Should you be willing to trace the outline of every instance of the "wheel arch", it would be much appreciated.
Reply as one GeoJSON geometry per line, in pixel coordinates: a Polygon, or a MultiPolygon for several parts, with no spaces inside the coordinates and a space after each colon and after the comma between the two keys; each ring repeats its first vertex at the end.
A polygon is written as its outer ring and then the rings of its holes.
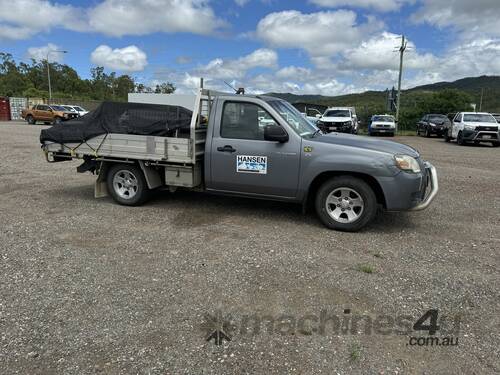
{"type": "Polygon", "coordinates": [[[377,200],[377,203],[381,205],[386,209],[386,201],[384,193],[382,188],[378,181],[372,176],[368,174],[358,172],[346,171],[324,171],[315,177],[310,184],[306,195],[305,204],[308,207],[314,202],[314,198],[319,188],[323,183],[329,179],[334,177],[345,176],[349,176],[358,178],[364,181],[372,188],[377,200]]]}

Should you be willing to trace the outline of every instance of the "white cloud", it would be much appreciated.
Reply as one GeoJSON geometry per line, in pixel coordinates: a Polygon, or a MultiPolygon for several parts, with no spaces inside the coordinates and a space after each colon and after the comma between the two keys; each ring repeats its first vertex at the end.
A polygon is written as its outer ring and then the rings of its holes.
{"type": "Polygon", "coordinates": [[[47,0],[0,0],[0,39],[20,40],[29,38],[41,32],[47,32],[55,28],[77,31],[97,32],[112,36],[135,35],[144,35],[156,32],[186,32],[207,35],[211,34],[225,26],[225,22],[218,18],[206,0],[149,0],[145,1],[125,0],[105,0],[96,5],[85,8],[62,4],[47,0]]]}
{"type": "MultiPolygon", "coordinates": [[[[43,61],[47,59],[47,55],[49,51],[61,51],[62,48],[52,43],[48,43],[46,46],[36,47],[30,47],[27,52],[29,57],[35,60],[39,61],[43,61]]],[[[51,52],[49,56],[49,62],[61,62],[63,59],[64,53],[51,52]]]]}
{"type": "Polygon", "coordinates": [[[18,1],[6,0],[0,0],[0,39],[6,39],[15,40],[26,39],[40,32],[46,32],[54,28],[62,27],[69,30],[82,31],[88,30],[84,20],[86,14],[80,9],[70,5],[64,5],[44,0],[22,0],[18,1]]]}
{"type": "Polygon", "coordinates": [[[113,49],[106,45],[100,45],[91,53],[91,60],[94,64],[111,69],[129,72],[143,71],[147,63],[147,54],[137,47],[133,45],[122,48],[113,49]]]}
{"type": "Polygon", "coordinates": [[[305,14],[294,10],[269,14],[259,21],[256,32],[256,36],[273,47],[286,48],[298,48],[306,50],[312,56],[330,56],[358,44],[364,36],[382,28],[382,23],[371,18],[363,24],[357,25],[356,12],[343,10],[305,14]]]}
{"type": "Polygon", "coordinates": [[[411,0],[310,0],[310,2],[316,5],[323,7],[330,7],[332,8],[348,6],[350,7],[371,8],[380,11],[385,12],[390,11],[394,11],[399,10],[403,3],[410,2],[414,2],[411,0]]]}
{"type": "Polygon", "coordinates": [[[211,34],[224,25],[224,22],[218,19],[206,0],[149,0],[145,2],[134,0],[106,0],[89,11],[89,24],[92,29],[103,34],[114,36],[133,35],[144,35],[156,32],[164,32],[168,33],[179,32],[186,32],[198,34],[211,34]]]}
{"type": "Polygon", "coordinates": [[[235,59],[226,60],[219,58],[210,61],[208,64],[197,69],[199,75],[210,78],[229,79],[240,79],[244,77],[248,70],[259,67],[268,68],[273,68],[277,67],[278,57],[276,52],[272,50],[263,48],[264,49],[259,49],[245,56],[235,59]]]}
{"type": "Polygon", "coordinates": [[[469,39],[475,38],[477,35],[500,36],[500,5],[498,0],[421,0],[422,4],[415,14],[412,15],[412,19],[418,23],[427,23],[438,28],[452,27],[462,33],[469,39]]]}
{"type": "MultiPolygon", "coordinates": [[[[395,70],[399,68],[399,53],[395,52],[401,43],[400,35],[384,32],[363,42],[354,48],[349,49],[343,52],[343,61],[340,66],[341,69],[364,69],[385,70],[390,69],[395,70]]],[[[415,69],[424,69],[432,67],[436,63],[435,58],[432,54],[419,54],[414,43],[410,41],[408,43],[408,50],[405,56],[405,67],[415,69]]]]}
{"type": "Polygon", "coordinates": [[[310,69],[302,67],[292,66],[288,66],[282,68],[276,72],[276,77],[282,79],[294,79],[301,82],[306,80],[310,77],[312,73],[310,69]]]}

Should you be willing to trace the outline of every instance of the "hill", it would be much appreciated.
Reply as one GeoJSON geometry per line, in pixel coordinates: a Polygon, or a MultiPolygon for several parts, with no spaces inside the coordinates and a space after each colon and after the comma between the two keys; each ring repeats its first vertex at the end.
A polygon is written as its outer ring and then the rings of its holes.
{"type": "MultiPolygon", "coordinates": [[[[408,90],[404,90],[402,94],[402,107],[410,108],[415,106],[419,99],[423,95],[447,89],[456,89],[468,93],[477,105],[478,111],[481,100],[481,91],[483,95],[482,106],[482,111],[496,112],[500,112],[500,76],[482,76],[478,77],[470,77],[451,82],[442,82],[414,87],[408,90]]],[[[314,103],[332,106],[354,106],[365,112],[370,112],[385,111],[387,94],[385,91],[368,91],[363,93],[335,96],[307,95],[298,95],[286,93],[272,93],[268,95],[279,97],[293,103],[298,102],[314,103]]]]}

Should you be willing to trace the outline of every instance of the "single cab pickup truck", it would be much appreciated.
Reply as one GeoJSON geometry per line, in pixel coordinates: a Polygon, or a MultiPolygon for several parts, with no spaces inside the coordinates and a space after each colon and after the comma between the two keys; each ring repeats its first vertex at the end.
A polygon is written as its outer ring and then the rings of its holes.
{"type": "MultiPolygon", "coordinates": [[[[151,190],[164,187],[173,192],[179,188],[236,196],[295,202],[302,204],[304,210],[313,205],[319,217],[327,228],[345,231],[357,231],[373,220],[379,207],[389,211],[422,210],[429,206],[438,191],[437,172],[431,164],[423,160],[415,149],[399,143],[340,133],[324,134],[289,103],[274,97],[226,94],[201,88],[194,100],[189,134],[168,137],[109,133],[81,142],[65,144],[54,142],[41,142],[48,162],[57,162],[77,158],[86,161],[79,168],[80,172],[90,170],[98,175],[95,187],[95,197],[109,196],[122,205],[139,205],[146,201],[151,190]]],[[[176,95],[169,95],[170,105],[177,105],[176,95]]]]}

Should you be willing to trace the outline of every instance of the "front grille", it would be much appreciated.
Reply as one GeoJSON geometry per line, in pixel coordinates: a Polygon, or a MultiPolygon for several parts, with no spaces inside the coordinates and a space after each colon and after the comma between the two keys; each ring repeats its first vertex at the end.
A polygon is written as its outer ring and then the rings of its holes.
{"type": "Polygon", "coordinates": [[[479,126],[475,128],[477,129],[475,130],[480,131],[498,131],[498,127],[496,126],[479,126]]]}

